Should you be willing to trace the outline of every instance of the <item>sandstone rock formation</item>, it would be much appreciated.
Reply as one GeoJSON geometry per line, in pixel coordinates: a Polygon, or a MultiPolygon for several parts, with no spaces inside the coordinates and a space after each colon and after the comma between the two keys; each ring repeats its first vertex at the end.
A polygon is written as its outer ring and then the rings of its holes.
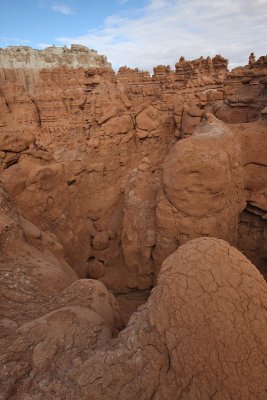
{"type": "Polygon", "coordinates": [[[42,69],[58,67],[60,65],[74,68],[81,67],[111,67],[111,64],[107,62],[106,56],[98,55],[96,51],[81,45],[73,44],[72,43],[71,48],[65,47],[60,47],[52,46],[48,47],[43,50],[36,50],[26,46],[9,46],[6,48],[0,48],[0,68],[15,69],[42,69]]]}
{"type": "Polygon", "coordinates": [[[0,49],[0,291],[1,399],[22,400],[55,398],[74,399],[129,399],[264,399],[264,366],[266,318],[266,284],[254,267],[233,245],[242,251],[263,274],[267,277],[267,56],[249,60],[249,65],[228,71],[227,60],[220,56],[187,61],[182,56],[173,71],[170,66],[156,66],[152,77],[148,72],[121,67],[116,75],[105,58],[81,46],[73,45],[71,49],[54,47],[39,51],[21,47],[0,49]],[[146,304],[130,318],[131,313],[146,300],[153,286],[153,291],[146,304]]]}
{"type": "MultiPolygon", "coordinates": [[[[152,77],[147,73],[122,67],[116,76],[110,68],[85,68],[82,60],[76,69],[63,66],[70,52],[76,60],[91,51],[73,45],[71,49],[49,49],[40,54],[61,53],[54,68],[39,69],[5,68],[0,69],[0,167],[4,184],[25,217],[41,229],[55,235],[64,249],[67,261],[80,277],[98,278],[115,291],[133,288],[149,288],[162,261],[182,243],[191,238],[204,235],[221,237],[238,246],[240,232],[238,220],[245,209],[256,216],[254,232],[265,231],[266,197],[266,121],[264,110],[267,101],[266,88],[266,57],[262,57],[252,65],[227,72],[227,60],[219,56],[190,62],[181,58],[174,71],[169,67],[157,66],[152,77]],[[205,154],[208,148],[214,149],[209,161],[205,154]],[[227,125],[211,117],[212,112],[227,125]],[[196,135],[198,129],[202,129],[202,135],[196,135]],[[189,137],[185,142],[178,139],[189,137]]],[[[259,251],[260,259],[253,259],[262,269],[266,263],[264,243],[259,251]]],[[[1,51],[0,60],[13,60],[10,55],[18,50],[13,48],[1,51]]],[[[245,249],[241,238],[243,250],[249,255],[250,249],[245,249]]]]}
{"type": "MultiPolygon", "coordinates": [[[[133,315],[126,329],[115,339],[111,340],[110,332],[98,313],[92,310],[87,302],[81,306],[65,306],[13,329],[4,342],[6,347],[1,357],[1,387],[3,399],[63,398],[70,399],[138,399],[204,399],[264,399],[266,392],[266,367],[263,361],[267,351],[266,331],[267,319],[267,298],[266,283],[258,271],[242,254],[222,240],[210,238],[199,238],[184,244],[163,263],[158,282],[146,305],[133,315]]],[[[75,299],[69,298],[70,304],[75,299]]]]}

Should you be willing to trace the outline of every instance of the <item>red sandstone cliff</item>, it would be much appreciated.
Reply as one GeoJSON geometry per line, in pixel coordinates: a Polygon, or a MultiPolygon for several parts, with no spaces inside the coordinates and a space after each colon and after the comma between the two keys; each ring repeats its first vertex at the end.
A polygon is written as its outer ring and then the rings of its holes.
{"type": "Polygon", "coordinates": [[[38,398],[95,399],[189,399],[204,398],[263,399],[266,388],[264,360],[266,319],[266,283],[250,262],[230,244],[239,248],[262,272],[266,274],[267,251],[267,162],[267,80],[267,56],[256,60],[251,55],[249,65],[228,71],[227,60],[220,56],[190,61],[181,58],[173,70],[168,66],[155,67],[154,74],[122,67],[115,75],[105,58],[83,47],[74,46],[70,49],[50,48],[39,54],[28,48],[0,50],[0,281],[0,365],[1,395],[3,399],[21,400],[38,398]],[[122,327],[121,311],[116,300],[107,288],[119,293],[149,289],[156,286],[146,305],[133,316],[125,330],[115,339],[122,327]]]}
{"type": "MultiPolygon", "coordinates": [[[[88,276],[100,278],[110,287],[149,287],[157,270],[156,266],[180,244],[193,237],[208,235],[224,238],[237,246],[239,239],[244,243],[238,232],[246,229],[243,222],[238,225],[242,210],[254,213],[265,238],[266,233],[265,222],[260,222],[266,213],[265,150],[266,56],[249,66],[228,72],[226,60],[219,55],[211,59],[201,58],[190,62],[181,58],[173,72],[169,67],[157,66],[153,75],[124,67],[116,74],[109,68],[70,68],[65,66],[49,69],[33,70],[2,68],[0,72],[0,115],[1,135],[0,140],[2,180],[24,216],[44,230],[56,235],[65,250],[66,259],[81,277],[88,276]],[[167,204],[165,182],[160,176],[169,178],[171,171],[175,172],[174,182],[168,192],[188,178],[188,199],[180,200],[186,204],[186,210],[175,201],[167,204]],[[185,142],[178,139],[190,136],[200,124],[206,124],[204,131],[221,132],[221,138],[207,136],[197,139],[194,135],[185,142]],[[218,154],[217,167],[204,160],[206,151],[211,145],[218,154]],[[228,127],[206,117],[207,112],[215,113],[216,117],[227,123],[228,127]],[[210,189],[208,181],[216,178],[218,189],[210,189]],[[219,188],[218,177],[215,167],[221,175],[222,187],[219,188]],[[217,211],[216,196],[222,197],[217,211]],[[176,172],[178,167],[181,162],[182,176],[176,172]],[[199,188],[197,192],[190,191],[197,183],[199,188]],[[249,177],[262,175],[256,182],[249,177]],[[179,160],[175,162],[174,151],[178,152],[179,160]],[[203,218],[195,208],[203,209],[203,218]],[[198,147],[203,141],[203,153],[198,147]],[[238,172],[235,179],[233,167],[238,172]],[[230,179],[234,187],[230,191],[230,179]],[[173,161],[168,168],[170,156],[173,161]],[[207,172],[201,171],[204,164],[207,172]],[[231,161],[231,152],[235,158],[231,161]]],[[[261,247],[259,265],[264,266],[266,254],[261,247]]],[[[187,186],[181,191],[184,198],[187,186]]]]}

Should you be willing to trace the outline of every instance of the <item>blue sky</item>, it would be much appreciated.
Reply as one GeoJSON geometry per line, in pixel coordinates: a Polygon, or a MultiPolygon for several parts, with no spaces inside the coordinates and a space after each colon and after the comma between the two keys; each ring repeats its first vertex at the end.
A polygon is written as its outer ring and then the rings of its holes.
{"type": "Polygon", "coordinates": [[[71,0],[62,1],[46,0],[0,0],[0,46],[4,47],[9,44],[18,45],[30,42],[30,45],[39,48],[41,43],[53,44],[57,44],[56,38],[62,36],[67,36],[74,37],[78,35],[84,34],[90,30],[100,28],[104,23],[105,19],[109,16],[120,13],[133,6],[138,9],[144,5],[146,1],[134,1],[116,0],[112,1],[106,0],[71,0]]]}
{"type": "Polygon", "coordinates": [[[35,48],[42,48],[54,44],[58,46],[80,43],[95,49],[100,53],[106,55],[115,68],[124,65],[151,70],[153,66],[160,64],[169,64],[173,66],[181,55],[191,59],[201,56],[214,55],[220,53],[230,59],[231,67],[246,63],[250,52],[255,50],[256,56],[266,54],[267,20],[267,0],[110,0],[0,0],[0,48],[9,45],[28,45],[35,48]]]}

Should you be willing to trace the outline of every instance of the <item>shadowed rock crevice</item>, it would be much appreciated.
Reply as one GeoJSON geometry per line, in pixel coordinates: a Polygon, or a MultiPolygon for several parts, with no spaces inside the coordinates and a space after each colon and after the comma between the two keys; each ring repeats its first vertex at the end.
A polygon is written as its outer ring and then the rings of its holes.
{"type": "MultiPolygon", "coordinates": [[[[4,63],[0,73],[0,170],[3,183],[25,218],[44,231],[54,235],[63,247],[65,259],[81,278],[89,277],[98,279],[115,292],[149,289],[153,285],[161,262],[181,244],[193,238],[204,235],[222,238],[233,244],[238,245],[238,216],[246,207],[246,203],[266,213],[265,161],[266,157],[266,121],[264,109],[266,102],[266,57],[261,57],[253,64],[228,72],[226,60],[219,56],[188,61],[181,58],[172,71],[170,67],[157,66],[152,77],[147,73],[122,67],[116,75],[108,65],[86,68],[81,64],[69,67],[64,64],[64,58],[69,51],[76,61],[85,54],[90,58],[90,50],[75,46],[71,49],[52,48],[36,53],[36,61],[51,53],[49,68],[25,68],[25,54],[34,51],[24,47],[17,54],[21,61],[16,68],[4,63]],[[255,113],[254,122],[243,123],[243,119],[236,120],[241,101],[255,113]],[[22,78],[24,73],[32,76],[33,83],[30,91],[22,78]]],[[[12,60],[12,48],[0,52],[5,60],[12,60]]]]}
{"type": "Polygon", "coordinates": [[[28,48],[0,49],[0,366],[0,400],[93,399],[154,399],[158,400],[233,399],[264,399],[266,394],[266,283],[254,265],[266,274],[267,152],[267,91],[266,87],[267,57],[250,58],[249,65],[228,71],[227,60],[219,56],[188,61],[181,57],[174,70],[167,66],[156,66],[153,74],[123,67],[116,74],[104,57],[89,49],[75,45],[69,49],[52,47],[39,52],[28,48]],[[238,247],[250,260],[240,253],[238,247]]]}
{"type": "Polygon", "coordinates": [[[90,300],[90,284],[82,281],[77,281],[63,292],[56,304],[66,305],[23,325],[7,338],[1,361],[3,366],[1,380],[3,384],[3,398],[23,399],[25,395],[44,399],[52,396],[63,396],[67,399],[91,398],[116,399],[124,398],[163,399],[229,398],[263,399],[266,388],[266,368],[264,362],[266,351],[266,283],[254,266],[239,252],[224,241],[211,238],[200,238],[183,245],[164,262],[158,278],[158,282],[147,302],[131,318],[127,326],[116,339],[112,339],[107,320],[103,320],[104,305],[90,300]],[[77,305],[78,293],[83,301],[83,306],[77,305]],[[44,381],[49,381],[49,385],[43,385],[44,381]],[[83,300],[88,296],[89,303],[83,300]],[[84,292],[81,296],[82,284],[84,292]]]}

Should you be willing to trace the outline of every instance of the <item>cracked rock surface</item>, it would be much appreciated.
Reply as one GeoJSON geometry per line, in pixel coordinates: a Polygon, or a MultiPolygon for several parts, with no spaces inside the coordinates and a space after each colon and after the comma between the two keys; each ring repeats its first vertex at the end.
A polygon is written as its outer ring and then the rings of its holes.
{"type": "Polygon", "coordinates": [[[266,360],[267,317],[266,313],[267,241],[267,56],[249,58],[249,65],[228,71],[227,60],[220,55],[188,61],[181,57],[174,70],[167,66],[156,66],[152,77],[148,72],[123,67],[115,74],[104,56],[79,45],[73,45],[71,49],[52,47],[39,52],[27,47],[0,49],[0,400],[96,400],[100,399],[115,400],[196,400],[265,400],[267,391],[266,360]]]}
{"type": "Polygon", "coordinates": [[[79,399],[212,399],[264,399],[266,394],[266,363],[267,293],[264,279],[252,264],[237,250],[222,240],[204,237],[188,242],[166,259],[159,274],[158,282],[146,304],[133,314],[127,326],[116,338],[112,339],[110,330],[101,317],[100,311],[92,308],[90,304],[70,305],[62,307],[13,329],[13,333],[5,342],[5,348],[1,357],[1,399],[46,399],[50,398],[79,399]]]}

